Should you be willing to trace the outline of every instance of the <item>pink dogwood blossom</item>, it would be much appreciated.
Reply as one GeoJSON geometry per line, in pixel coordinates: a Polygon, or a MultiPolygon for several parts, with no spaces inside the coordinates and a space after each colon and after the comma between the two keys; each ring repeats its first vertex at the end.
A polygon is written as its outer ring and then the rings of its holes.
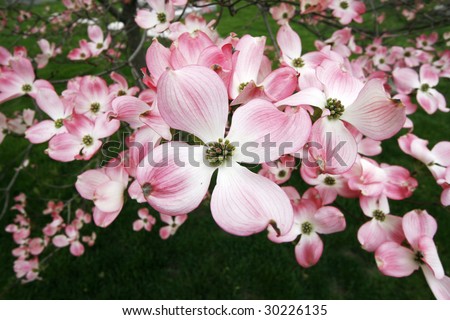
{"type": "Polygon", "coordinates": [[[323,243],[318,234],[328,234],[343,231],[346,226],[345,219],[343,215],[337,208],[329,206],[319,206],[314,200],[308,199],[300,199],[300,195],[291,189],[289,193],[294,210],[294,223],[290,231],[285,236],[278,236],[273,228],[269,226],[269,239],[277,243],[294,241],[300,234],[300,239],[295,248],[295,253],[297,261],[302,267],[307,268],[316,264],[322,255],[323,249],[323,243]]]}
{"type": "Polygon", "coordinates": [[[115,166],[113,167],[108,167],[87,171],[78,176],[75,186],[80,195],[84,198],[93,201],[95,205],[93,216],[95,224],[102,227],[106,227],[112,223],[117,217],[123,207],[124,199],[123,195],[128,183],[128,175],[122,166],[115,166]]]}
{"type": "Polygon", "coordinates": [[[162,221],[168,225],[161,228],[160,227],[159,234],[161,238],[161,239],[165,240],[174,235],[180,226],[186,221],[188,217],[187,215],[183,215],[175,216],[175,217],[163,214],[160,214],[161,221],[162,221]]]}
{"type": "Polygon", "coordinates": [[[169,143],[158,146],[137,169],[137,180],[129,187],[135,191],[141,189],[141,196],[134,193],[133,197],[147,200],[150,205],[163,214],[176,215],[185,214],[195,209],[203,199],[208,189],[212,174],[218,169],[217,183],[211,198],[211,209],[214,220],[226,231],[238,235],[249,235],[266,229],[269,224],[276,224],[280,234],[287,233],[292,223],[292,209],[286,196],[275,183],[244,168],[238,162],[251,163],[258,163],[276,160],[283,154],[300,148],[306,139],[304,128],[310,122],[300,114],[289,115],[280,111],[267,100],[253,100],[235,111],[229,133],[225,136],[228,112],[228,95],[223,82],[215,72],[202,66],[189,66],[176,70],[167,71],[159,78],[157,101],[161,116],[171,127],[191,133],[205,143],[195,146],[179,143],[169,143]],[[270,141],[278,146],[283,142],[292,142],[284,151],[277,147],[265,152],[261,145],[266,135],[270,135],[270,141]],[[272,119],[265,124],[257,119],[272,119]]]}
{"type": "Polygon", "coordinates": [[[423,210],[414,210],[405,214],[402,220],[402,227],[410,248],[403,246],[396,242],[386,242],[379,247],[375,253],[375,257],[378,267],[383,274],[394,277],[404,277],[408,276],[418,269],[421,268],[430,287],[437,299],[450,299],[450,278],[445,276],[443,267],[439,258],[433,238],[437,230],[437,223],[433,217],[423,210]]]}
{"type": "Polygon", "coordinates": [[[20,58],[15,60],[10,60],[11,69],[0,73],[0,103],[22,96],[26,94],[35,97],[38,91],[39,90],[45,88],[52,90],[54,90],[53,86],[46,80],[35,80],[35,74],[31,62],[26,58],[20,58]]]}
{"type": "Polygon", "coordinates": [[[143,229],[144,229],[149,232],[151,231],[153,226],[156,222],[156,220],[153,216],[149,214],[149,212],[147,208],[142,208],[138,210],[138,213],[139,219],[135,220],[133,224],[133,230],[135,231],[139,231],[143,229]]]}

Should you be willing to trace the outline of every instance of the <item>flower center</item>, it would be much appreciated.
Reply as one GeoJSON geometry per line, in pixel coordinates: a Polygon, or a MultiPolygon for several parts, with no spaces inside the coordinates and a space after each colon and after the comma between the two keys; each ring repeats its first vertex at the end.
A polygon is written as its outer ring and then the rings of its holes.
{"type": "Polygon", "coordinates": [[[343,9],[347,9],[349,6],[348,2],[346,1],[344,1],[340,3],[340,7],[343,9]]]}
{"type": "Polygon", "coordinates": [[[405,52],[404,56],[406,57],[410,57],[411,55],[412,54],[408,51],[409,52],[405,52]]]}
{"type": "Polygon", "coordinates": [[[285,19],[289,18],[288,17],[288,16],[287,12],[286,12],[282,14],[282,18],[285,19]]]}
{"type": "Polygon", "coordinates": [[[212,166],[218,166],[222,164],[226,160],[232,157],[235,147],[231,144],[229,140],[224,141],[220,138],[217,142],[212,142],[208,144],[208,148],[206,151],[206,158],[212,166]]]}
{"type": "Polygon", "coordinates": [[[117,95],[120,96],[126,95],[126,92],[125,91],[121,89],[121,90],[118,91],[117,95]]]}
{"type": "Polygon", "coordinates": [[[419,264],[423,264],[423,260],[424,256],[422,252],[421,251],[417,251],[416,253],[415,251],[415,255],[414,260],[419,264]]]}
{"type": "Polygon", "coordinates": [[[157,16],[158,21],[161,23],[165,23],[167,21],[166,14],[164,13],[158,13],[157,16]]]}
{"type": "Polygon", "coordinates": [[[380,64],[384,64],[385,63],[385,59],[381,58],[379,61],[380,64]]]}
{"type": "Polygon", "coordinates": [[[383,222],[385,220],[386,216],[384,212],[380,210],[379,211],[378,209],[373,211],[373,217],[377,220],[383,222]]]}
{"type": "Polygon", "coordinates": [[[301,226],[301,230],[302,234],[308,235],[313,231],[313,227],[311,223],[309,222],[304,222],[301,226]]]}
{"type": "Polygon", "coordinates": [[[286,175],[286,171],[284,170],[282,170],[278,172],[278,176],[281,178],[285,177],[286,175]]]}
{"type": "Polygon", "coordinates": [[[334,178],[330,176],[326,176],[324,180],[324,182],[325,184],[330,186],[335,185],[336,181],[335,178],[334,178]]]}
{"type": "Polygon", "coordinates": [[[150,194],[152,191],[152,187],[150,183],[145,183],[142,187],[143,194],[146,199],[150,194]]]}
{"type": "Polygon", "coordinates": [[[100,109],[100,103],[96,102],[95,102],[93,103],[92,103],[90,107],[90,111],[93,113],[97,113],[100,109]]]}
{"type": "Polygon", "coordinates": [[[92,136],[88,135],[84,136],[82,140],[83,144],[87,146],[91,146],[93,144],[94,140],[92,136]]]}
{"type": "Polygon", "coordinates": [[[302,58],[299,57],[292,60],[293,67],[294,66],[296,68],[300,68],[304,66],[304,60],[303,62],[302,58]]]}
{"type": "Polygon", "coordinates": [[[55,120],[54,124],[57,129],[61,128],[63,125],[63,119],[58,119],[56,120],[55,120]]]}
{"type": "Polygon", "coordinates": [[[26,93],[31,92],[32,90],[32,86],[29,84],[24,84],[22,87],[22,91],[26,93]]]}
{"type": "Polygon", "coordinates": [[[329,120],[330,119],[339,119],[342,115],[345,110],[345,109],[340,100],[334,99],[329,98],[328,100],[327,98],[327,103],[325,107],[326,109],[330,110],[329,120]]]}
{"type": "Polygon", "coordinates": [[[426,92],[429,90],[430,86],[428,84],[424,83],[424,85],[423,83],[420,89],[421,91],[426,92]]]}
{"type": "Polygon", "coordinates": [[[97,43],[96,48],[98,49],[102,49],[103,47],[103,43],[97,43]]]}
{"type": "Polygon", "coordinates": [[[248,82],[244,82],[246,83],[241,83],[239,86],[239,92],[243,91],[244,89],[248,84],[248,82]]]}

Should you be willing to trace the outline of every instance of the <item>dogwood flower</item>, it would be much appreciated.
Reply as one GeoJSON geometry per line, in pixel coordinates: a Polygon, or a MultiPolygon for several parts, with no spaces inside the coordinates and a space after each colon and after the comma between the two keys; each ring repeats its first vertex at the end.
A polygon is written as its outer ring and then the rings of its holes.
{"type": "Polygon", "coordinates": [[[22,96],[27,94],[34,98],[39,90],[45,88],[52,90],[54,90],[53,86],[46,80],[35,80],[35,74],[31,62],[26,58],[19,58],[10,61],[11,69],[0,73],[0,103],[22,96]]]}
{"type": "Polygon", "coordinates": [[[111,42],[111,37],[109,33],[108,34],[105,39],[103,32],[99,26],[95,25],[92,25],[88,27],[88,36],[91,41],[92,42],[88,42],[88,46],[92,57],[97,57],[103,51],[108,49],[111,42]]]}
{"type": "Polygon", "coordinates": [[[392,241],[400,244],[405,238],[402,227],[402,218],[397,216],[391,215],[387,197],[383,195],[376,197],[362,197],[360,203],[364,214],[372,219],[364,224],[359,228],[357,236],[359,241],[364,249],[369,252],[373,252],[382,244],[389,241],[392,241]]]}
{"type": "Polygon", "coordinates": [[[288,23],[290,19],[294,16],[295,12],[295,6],[285,3],[281,3],[277,6],[271,7],[269,11],[270,11],[271,14],[273,19],[276,20],[279,25],[284,25],[288,23]]]}
{"type": "Polygon", "coordinates": [[[317,163],[322,171],[332,174],[339,174],[349,170],[355,162],[357,154],[357,146],[355,138],[345,124],[350,124],[367,137],[376,140],[383,140],[391,137],[401,129],[406,119],[405,111],[403,105],[389,98],[380,79],[371,79],[364,84],[353,76],[344,66],[330,60],[324,60],[317,69],[317,77],[323,85],[324,92],[317,88],[313,87],[302,90],[287,98],[276,103],[277,106],[289,105],[294,106],[309,105],[316,106],[322,109],[322,115],[313,125],[308,144],[308,152],[313,162],[317,163]]]}
{"type": "Polygon", "coordinates": [[[179,142],[166,143],[155,148],[137,169],[137,179],[129,188],[135,191],[130,195],[135,199],[144,199],[159,212],[170,215],[181,215],[192,211],[199,205],[208,189],[212,174],[218,170],[217,183],[211,197],[211,209],[213,217],[218,225],[229,233],[244,236],[262,231],[270,224],[275,225],[281,235],[289,230],[292,223],[292,210],[288,198],[276,184],[242,166],[239,162],[256,164],[276,160],[282,155],[301,148],[306,140],[309,120],[303,113],[286,114],[280,111],[272,104],[265,100],[253,100],[235,111],[229,133],[225,136],[229,105],[227,91],[220,77],[211,69],[200,66],[188,66],[177,70],[168,70],[159,78],[158,85],[157,104],[162,117],[172,128],[185,131],[194,135],[205,144],[199,145],[190,145],[179,142]],[[264,137],[277,147],[268,149],[263,146],[264,137]],[[279,147],[285,142],[285,149],[279,147]]]}
{"type": "Polygon", "coordinates": [[[445,174],[446,167],[450,166],[450,141],[442,141],[436,144],[431,150],[427,147],[428,141],[420,138],[409,132],[408,134],[400,137],[398,141],[400,148],[403,152],[415,158],[425,164],[431,172],[436,180],[443,178],[445,174]]]}
{"type": "Polygon", "coordinates": [[[433,217],[423,210],[414,210],[405,214],[402,220],[402,227],[410,248],[405,247],[396,242],[386,242],[379,247],[375,253],[375,257],[378,268],[383,274],[394,277],[405,277],[410,275],[416,270],[421,268],[430,287],[437,299],[450,299],[450,278],[445,276],[443,267],[439,258],[433,238],[437,230],[437,223],[433,217]]]}
{"type": "Polygon", "coordinates": [[[135,231],[139,231],[143,229],[144,229],[149,232],[151,231],[153,226],[156,222],[156,220],[153,216],[149,214],[149,212],[147,208],[142,208],[138,210],[138,213],[139,219],[135,220],[133,224],[133,230],[135,231]]]}
{"type": "Polygon", "coordinates": [[[52,90],[45,89],[41,89],[36,96],[36,102],[40,109],[50,116],[51,120],[44,120],[35,124],[26,130],[25,136],[30,142],[35,144],[44,142],[49,140],[56,135],[67,132],[67,130],[64,125],[64,120],[68,118],[72,114],[73,106],[63,99],[60,99],[56,93],[52,90]]]}
{"type": "Polygon", "coordinates": [[[166,30],[169,26],[175,15],[173,6],[172,1],[158,0],[146,0],[152,10],[142,9],[138,10],[135,20],[138,26],[144,29],[149,29],[153,28],[156,32],[160,33],[166,30]]]}
{"type": "Polygon", "coordinates": [[[161,228],[160,227],[159,234],[161,238],[161,239],[165,240],[174,235],[180,226],[186,221],[188,217],[187,215],[183,215],[175,216],[175,217],[163,214],[160,214],[161,221],[162,221],[168,225],[161,228]]]}
{"type": "Polygon", "coordinates": [[[428,114],[432,114],[438,110],[438,109],[444,112],[450,111],[450,109],[446,107],[446,102],[444,96],[433,87],[436,87],[439,81],[439,71],[431,65],[426,64],[421,66],[419,73],[419,75],[413,69],[407,68],[398,68],[393,71],[393,76],[397,89],[401,93],[410,94],[413,90],[417,90],[416,98],[420,105],[428,114]]]}
{"type": "Polygon", "coordinates": [[[42,53],[37,55],[35,59],[38,64],[38,69],[44,68],[48,63],[49,59],[56,56],[56,55],[61,53],[61,48],[56,48],[55,44],[53,43],[50,44],[47,39],[41,39],[37,42],[42,52],[42,53]]]}
{"type": "Polygon", "coordinates": [[[70,245],[70,253],[75,256],[81,256],[84,252],[84,246],[80,241],[80,237],[79,232],[74,225],[69,225],[65,227],[65,235],[58,235],[53,238],[52,242],[55,246],[60,248],[65,247],[70,245]]]}
{"type": "Polygon", "coordinates": [[[322,255],[323,249],[323,243],[318,234],[328,234],[343,231],[346,226],[345,219],[343,215],[337,208],[329,206],[321,206],[315,201],[311,199],[300,198],[298,192],[295,194],[292,189],[288,191],[294,208],[294,223],[290,231],[285,236],[278,236],[273,228],[269,226],[269,239],[277,243],[295,241],[299,235],[300,239],[295,247],[295,253],[297,261],[302,267],[307,268],[316,264],[322,255]]]}
{"type": "Polygon", "coordinates": [[[93,212],[93,216],[95,224],[102,227],[106,227],[114,221],[120,212],[123,206],[124,200],[123,194],[128,184],[128,175],[122,166],[113,166],[93,170],[89,170],[78,176],[75,186],[80,195],[84,198],[89,200],[93,200],[95,207],[93,212]]]}
{"type": "Polygon", "coordinates": [[[332,15],[339,18],[339,22],[344,25],[349,24],[352,20],[359,23],[363,22],[362,15],[365,13],[366,9],[364,2],[360,1],[352,0],[332,0],[329,5],[329,9],[333,10],[332,15]]]}

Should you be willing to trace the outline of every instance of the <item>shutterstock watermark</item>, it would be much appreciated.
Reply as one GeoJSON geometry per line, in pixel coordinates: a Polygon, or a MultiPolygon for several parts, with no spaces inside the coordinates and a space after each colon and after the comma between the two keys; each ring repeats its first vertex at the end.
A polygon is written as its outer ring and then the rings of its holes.
{"type": "Polygon", "coordinates": [[[126,137],[124,133],[122,141],[111,140],[105,143],[101,149],[103,157],[102,166],[109,166],[122,165],[127,168],[135,166],[149,165],[155,167],[163,167],[173,163],[177,166],[182,167],[189,166],[193,167],[208,166],[212,167],[225,166],[232,166],[235,161],[250,164],[266,163],[270,166],[276,166],[275,160],[287,153],[301,159],[303,164],[309,167],[326,166],[336,163],[343,167],[347,165],[340,153],[348,141],[341,141],[333,144],[332,133],[327,131],[324,145],[316,141],[310,141],[302,148],[298,150],[293,150],[294,143],[287,141],[279,142],[272,140],[270,134],[265,135],[260,141],[235,142],[225,139],[204,143],[191,135],[179,135],[176,140],[163,143],[131,141],[124,143],[126,137]]]}

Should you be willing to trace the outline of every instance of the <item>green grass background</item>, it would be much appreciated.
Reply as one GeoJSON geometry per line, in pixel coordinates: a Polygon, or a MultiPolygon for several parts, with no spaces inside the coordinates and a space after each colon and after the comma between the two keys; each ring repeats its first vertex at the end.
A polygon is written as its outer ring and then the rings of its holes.
{"type": "MultiPolygon", "coordinates": [[[[356,200],[338,199],[336,203],[346,216],[347,229],[343,232],[322,237],[325,244],[323,256],[317,266],[307,269],[300,268],[295,259],[294,248],[291,244],[274,244],[267,240],[265,233],[243,238],[230,235],[221,230],[212,219],[207,202],[189,215],[187,222],[180,228],[175,236],[165,241],[160,239],[157,231],[162,225],[159,221],[153,232],[133,232],[132,223],[137,217],[136,210],[143,206],[129,200],[116,221],[107,230],[91,226],[84,231],[96,230],[98,237],[95,247],[86,248],[85,254],[79,258],[71,256],[67,247],[54,253],[41,273],[43,280],[23,285],[15,279],[11,251],[15,246],[9,234],[0,231],[0,298],[5,299],[433,299],[432,295],[420,271],[407,278],[399,279],[382,276],[376,267],[373,255],[361,249],[355,235],[359,226],[367,220],[363,215],[356,200]]],[[[50,161],[43,153],[47,145],[33,146],[30,159],[33,166],[22,172],[13,190],[13,196],[24,191],[29,199],[28,213],[40,224],[31,226],[36,233],[48,219],[40,214],[49,199],[70,199],[77,190],[71,186],[86,163],[76,162],[66,164],[50,161]]],[[[450,211],[439,205],[440,188],[423,165],[401,152],[395,138],[383,143],[383,154],[376,157],[377,161],[404,166],[414,173],[419,182],[419,187],[412,198],[402,201],[390,201],[392,213],[401,215],[415,208],[425,209],[437,219],[439,226],[435,239],[446,273],[450,274],[450,211]]],[[[439,113],[429,116],[420,109],[412,116],[415,126],[414,133],[430,142],[430,148],[439,141],[449,140],[449,129],[450,114],[439,113]]],[[[250,7],[232,18],[226,13],[222,18],[218,31],[224,36],[232,31],[238,34],[266,35],[267,31],[258,12],[250,7]]],[[[13,173],[11,168],[18,165],[17,155],[29,145],[23,138],[8,136],[0,147],[1,188],[6,185],[13,173]]],[[[60,77],[70,77],[80,71],[81,63],[63,67],[58,65],[46,69],[38,76],[44,78],[54,71],[60,77]]],[[[1,111],[10,116],[13,111],[33,106],[30,99],[22,98],[0,106],[1,111]]],[[[312,50],[315,37],[301,28],[296,28],[303,40],[304,52],[312,50]]],[[[307,188],[295,170],[289,184],[302,191],[307,188]]],[[[442,80],[438,89],[450,98],[449,80],[442,80]]],[[[0,230],[13,221],[14,213],[10,211],[0,223],[0,230]]],[[[9,46],[11,39],[0,36],[0,45],[9,46]]]]}

